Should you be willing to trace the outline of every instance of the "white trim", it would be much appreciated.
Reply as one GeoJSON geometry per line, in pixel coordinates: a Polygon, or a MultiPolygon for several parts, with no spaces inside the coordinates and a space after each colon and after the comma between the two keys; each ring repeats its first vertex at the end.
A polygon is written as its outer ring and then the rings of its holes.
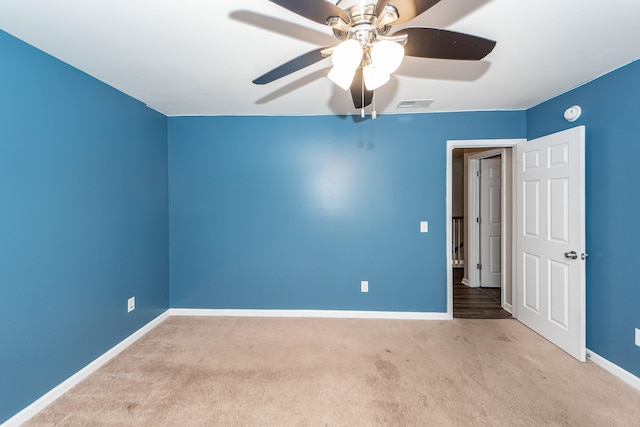
{"type": "Polygon", "coordinates": [[[1,425],[3,427],[19,426],[27,421],[76,385],[93,373],[163,321],[170,316],[169,309],[145,325],[74,374],[42,396],[25,408],[10,418],[1,425]]]}
{"type": "MultiPolygon", "coordinates": [[[[452,175],[453,163],[452,154],[454,146],[451,141],[447,141],[446,158],[446,191],[445,198],[446,220],[446,240],[445,244],[446,250],[446,263],[447,297],[446,307],[448,315],[453,319],[453,279],[452,268],[453,262],[452,251],[453,247],[452,242],[452,190],[453,186],[452,179],[452,175]]],[[[465,271],[468,271],[468,264],[465,260],[465,271]]]]}
{"type": "Polygon", "coordinates": [[[471,140],[448,140],[447,143],[448,148],[452,149],[455,148],[491,148],[512,147],[519,143],[526,142],[526,138],[513,138],[511,139],[493,139],[471,140]]]}
{"type": "MultiPolygon", "coordinates": [[[[505,169],[506,148],[490,148],[484,151],[468,154],[468,177],[467,210],[465,213],[468,220],[466,225],[469,230],[465,244],[466,251],[465,256],[469,266],[467,270],[470,287],[480,287],[481,283],[480,276],[480,272],[475,266],[480,263],[480,245],[478,240],[481,225],[471,219],[480,217],[480,178],[478,175],[481,166],[480,161],[495,156],[500,156],[501,172],[501,218],[506,219],[505,212],[505,204],[511,201],[510,196],[507,202],[507,194],[504,190],[508,183],[505,177],[505,169]]],[[[503,258],[507,253],[504,237],[501,239],[501,265],[504,271],[505,261],[503,258]]],[[[501,296],[505,295],[504,289],[505,275],[502,270],[501,279],[501,296]]],[[[503,220],[501,223],[501,236],[508,236],[503,230],[508,221],[503,220]]]]}
{"type": "Polygon", "coordinates": [[[514,244],[515,234],[513,233],[514,217],[516,210],[512,210],[514,195],[515,197],[514,189],[513,164],[514,158],[513,149],[503,149],[501,160],[502,188],[502,194],[501,215],[502,221],[501,228],[502,244],[501,263],[502,267],[501,290],[501,304],[503,308],[514,316],[518,313],[513,312],[513,302],[515,278],[513,264],[514,244]],[[508,300],[507,295],[510,297],[508,300]]]}
{"type": "Polygon", "coordinates": [[[619,378],[626,383],[638,390],[640,390],[640,378],[629,372],[625,370],[619,366],[600,356],[591,350],[587,348],[587,358],[607,371],[615,376],[619,378]]]}
{"type": "Polygon", "coordinates": [[[410,320],[449,320],[453,318],[449,313],[433,312],[403,312],[381,311],[334,310],[286,310],[268,309],[264,310],[260,309],[200,309],[178,308],[171,308],[169,311],[171,316],[218,316],[241,317],[276,317],[299,318],[343,318],[366,319],[387,319],[410,320]]]}
{"type": "Polygon", "coordinates": [[[480,168],[480,164],[477,158],[472,158],[470,154],[465,154],[467,161],[467,194],[465,216],[465,226],[467,229],[467,234],[464,242],[465,250],[465,259],[467,267],[467,275],[469,282],[469,287],[479,287],[480,284],[479,273],[477,266],[479,262],[479,244],[478,240],[479,232],[479,224],[473,220],[480,216],[479,207],[479,180],[478,175],[480,168]]]}

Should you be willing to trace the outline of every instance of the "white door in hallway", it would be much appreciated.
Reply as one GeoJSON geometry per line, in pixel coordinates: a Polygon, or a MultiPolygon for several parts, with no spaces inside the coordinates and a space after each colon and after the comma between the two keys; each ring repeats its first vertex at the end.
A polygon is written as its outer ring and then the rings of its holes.
{"type": "Polygon", "coordinates": [[[584,153],[585,127],[581,126],[516,145],[516,264],[517,316],[520,321],[580,361],[584,361],[586,349],[585,339],[585,207],[584,153]]]}
{"type": "Polygon", "coordinates": [[[501,156],[497,156],[480,160],[480,225],[479,229],[480,251],[480,262],[481,268],[479,272],[481,287],[501,287],[501,206],[502,196],[501,173],[501,156]]]}

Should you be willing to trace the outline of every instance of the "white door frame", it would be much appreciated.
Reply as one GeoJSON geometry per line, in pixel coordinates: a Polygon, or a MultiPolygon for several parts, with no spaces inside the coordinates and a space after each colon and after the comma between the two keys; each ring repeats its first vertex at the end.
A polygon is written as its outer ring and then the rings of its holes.
{"type": "MultiPolygon", "coordinates": [[[[447,318],[453,318],[453,287],[452,264],[452,151],[456,148],[485,148],[489,149],[494,148],[513,147],[520,143],[526,142],[526,139],[487,139],[483,140],[448,140],[446,152],[446,251],[447,285],[447,318]]],[[[508,166],[503,168],[503,186],[510,184],[513,180],[512,171],[514,171],[513,162],[513,158],[508,163],[503,160],[503,165],[508,166]],[[505,176],[508,172],[509,176],[505,176]]],[[[514,233],[513,229],[506,230],[507,225],[505,220],[503,223],[503,236],[510,236],[514,233]]],[[[507,239],[503,237],[502,241],[503,249],[502,253],[503,259],[507,254],[507,250],[504,246],[507,239]]],[[[504,199],[504,194],[508,191],[503,191],[503,214],[507,208],[507,204],[504,199]]],[[[511,269],[511,284],[515,283],[513,275],[515,269],[511,269]]],[[[516,296],[516,291],[513,285],[512,300],[513,302],[516,296]]],[[[508,251],[509,257],[513,256],[512,247],[508,251]]],[[[515,204],[515,196],[510,198],[515,204]]],[[[502,281],[506,280],[506,274],[504,274],[502,281]]],[[[503,303],[505,292],[502,292],[503,296],[503,303]]],[[[515,316],[518,314],[513,312],[511,313],[515,316]]],[[[514,208],[510,204],[509,209],[514,208]]],[[[514,190],[510,189],[511,194],[514,190]]]]}
{"type": "MultiPolygon", "coordinates": [[[[479,271],[474,266],[480,263],[479,244],[478,238],[480,230],[480,226],[477,222],[473,222],[473,218],[480,216],[479,207],[479,178],[477,174],[480,168],[480,160],[498,155],[501,155],[501,163],[505,162],[505,148],[497,148],[471,154],[468,158],[469,160],[467,168],[468,189],[467,194],[467,207],[465,215],[469,222],[465,226],[469,231],[465,245],[465,265],[468,261],[468,286],[473,287],[479,287],[480,283],[479,271]]],[[[505,202],[504,197],[505,193],[504,189],[505,181],[503,176],[502,192],[502,218],[504,218],[504,210],[505,202]]],[[[506,173],[500,172],[504,175],[506,173]]]]}

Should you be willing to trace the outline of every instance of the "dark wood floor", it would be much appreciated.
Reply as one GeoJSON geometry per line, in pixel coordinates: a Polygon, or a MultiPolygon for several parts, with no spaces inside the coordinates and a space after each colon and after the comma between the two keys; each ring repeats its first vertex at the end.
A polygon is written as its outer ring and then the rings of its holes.
{"type": "Polygon", "coordinates": [[[501,308],[501,292],[500,288],[472,288],[462,284],[461,281],[463,277],[463,269],[458,268],[453,269],[454,289],[453,318],[460,318],[487,319],[501,319],[512,318],[511,314],[501,308]]]}

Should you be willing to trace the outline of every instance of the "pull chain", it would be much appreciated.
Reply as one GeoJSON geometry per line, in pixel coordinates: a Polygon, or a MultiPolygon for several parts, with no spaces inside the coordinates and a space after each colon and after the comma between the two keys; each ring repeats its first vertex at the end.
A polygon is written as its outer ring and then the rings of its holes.
{"type": "Polygon", "coordinates": [[[373,93],[372,98],[373,96],[373,101],[372,120],[376,120],[377,115],[376,110],[376,93],[374,89],[373,93]]]}
{"type": "Polygon", "coordinates": [[[364,80],[364,76],[362,76],[361,81],[361,118],[365,118],[365,108],[364,103],[365,95],[364,91],[365,89],[364,80]]]}

